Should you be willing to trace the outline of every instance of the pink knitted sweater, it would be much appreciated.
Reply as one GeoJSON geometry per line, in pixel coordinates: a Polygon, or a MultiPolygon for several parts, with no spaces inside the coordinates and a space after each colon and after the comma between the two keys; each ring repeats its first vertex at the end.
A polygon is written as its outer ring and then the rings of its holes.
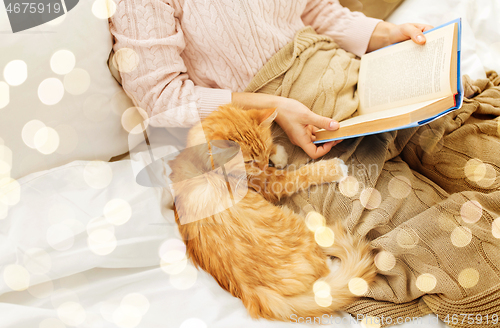
{"type": "Polygon", "coordinates": [[[357,55],[364,54],[375,26],[380,20],[369,18],[358,12],[351,12],[339,4],[337,0],[118,0],[116,12],[110,20],[110,30],[115,39],[114,52],[122,48],[131,48],[139,58],[139,65],[130,72],[120,72],[124,89],[138,107],[145,109],[151,119],[150,124],[154,126],[174,127],[191,126],[222,104],[231,102],[231,92],[243,91],[252,78],[267,61],[280,49],[293,39],[296,32],[306,25],[311,25],[318,33],[330,36],[343,48],[357,55]]]}

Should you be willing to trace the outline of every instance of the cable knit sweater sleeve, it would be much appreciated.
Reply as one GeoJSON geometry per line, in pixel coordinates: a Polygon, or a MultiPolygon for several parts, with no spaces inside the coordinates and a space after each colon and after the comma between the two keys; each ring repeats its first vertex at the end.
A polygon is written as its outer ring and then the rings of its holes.
{"type": "MultiPolygon", "coordinates": [[[[117,4],[117,9],[110,21],[110,30],[115,39],[114,49],[116,53],[123,48],[130,48],[124,54],[130,56],[137,56],[138,64],[136,68],[130,71],[119,68],[124,90],[132,97],[136,105],[146,110],[150,118],[151,126],[176,127],[184,127],[193,125],[220,105],[231,101],[231,91],[195,86],[186,73],[187,69],[180,55],[185,47],[185,40],[179,22],[174,13],[174,9],[168,1],[156,0],[119,0],[117,4]]],[[[120,67],[120,58],[127,56],[121,56],[117,61],[120,67]]]]}
{"type": "Polygon", "coordinates": [[[359,12],[352,12],[341,5],[338,0],[309,0],[302,15],[302,19],[305,25],[310,25],[315,29],[317,33],[326,35],[331,37],[338,43],[340,47],[359,56],[363,55],[366,51],[372,33],[376,26],[381,20],[368,17],[359,12]]]}

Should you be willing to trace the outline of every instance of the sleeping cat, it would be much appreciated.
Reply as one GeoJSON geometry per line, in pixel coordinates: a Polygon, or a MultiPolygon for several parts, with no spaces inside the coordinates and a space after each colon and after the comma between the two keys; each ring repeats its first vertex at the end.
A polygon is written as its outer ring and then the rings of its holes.
{"type": "Polygon", "coordinates": [[[187,150],[168,163],[172,170],[170,178],[176,186],[175,199],[175,216],[188,253],[194,264],[212,275],[220,286],[236,297],[240,298],[252,317],[289,321],[292,314],[301,317],[316,317],[342,309],[357,298],[349,289],[348,285],[352,278],[361,278],[368,284],[372,283],[376,274],[371,247],[367,242],[347,234],[339,222],[329,226],[334,234],[334,244],[328,248],[319,246],[312,231],[307,228],[304,218],[287,208],[274,205],[279,199],[315,185],[337,181],[346,175],[346,167],[340,159],[324,160],[305,165],[295,170],[282,170],[268,165],[271,157],[278,167],[286,157],[282,149],[272,143],[271,125],[276,115],[275,110],[244,110],[232,105],[222,106],[189,132],[187,150]],[[214,161],[215,146],[193,146],[207,144],[207,140],[238,144],[243,161],[229,160],[223,171],[214,161]],[[319,281],[328,284],[331,295],[329,302],[318,302],[313,287],[319,281]],[[340,268],[334,270],[330,256],[341,260],[340,268]],[[222,195],[228,185],[232,192],[229,198],[222,195]]]}

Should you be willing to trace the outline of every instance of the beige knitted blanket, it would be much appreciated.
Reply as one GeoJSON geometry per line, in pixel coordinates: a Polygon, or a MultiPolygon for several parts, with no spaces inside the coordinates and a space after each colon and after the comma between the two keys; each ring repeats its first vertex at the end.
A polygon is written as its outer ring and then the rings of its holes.
{"type": "MultiPolygon", "coordinates": [[[[375,327],[399,323],[434,312],[451,327],[491,327],[500,325],[500,121],[500,77],[491,71],[489,79],[472,82],[466,77],[465,90],[468,97],[461,108],[423,127],[390,132],[343,141],[324,157],[341,157],[349,167],[349,177],[338,184],[323,185],[298,194],[282,203],[302,214],[313,209],[324,214],[329,221],[342,220],[352,233],[367,237],[379,252],[375,261],[380,274],[363,298],[345,309],[355,317],[364,318],[375,327]]],[[[318,114],[341,120],[353,114],[358,104],[356,85],[360,61],[355,56],[342,50],[329,38],[317,35],[311,28],[305,28],[298,33],[294,40],[273,57],[259,72],[248,87],[247,91],[274,94],[297,99],[318,114]]],[[[301,165],[311,160],[300,148],[293,146],[283,133],[277,140],[288,150],[290,164],[301,165]]]]}

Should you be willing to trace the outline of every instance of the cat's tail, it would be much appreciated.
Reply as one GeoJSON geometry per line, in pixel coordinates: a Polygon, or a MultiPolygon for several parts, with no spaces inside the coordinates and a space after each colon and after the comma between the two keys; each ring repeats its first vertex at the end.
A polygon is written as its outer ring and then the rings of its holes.
{"type": "Polygon", "coordinates": [[[263,286],[257,288],[253,291],[254,300],[246,305],[252,317],[262,317],[273,320],[289,321],[293,322],[301,318],[313,318],[314,322],[321,322],[323,315],[333,315],[337,311],[342,310],[366,292],[369,285],[374,281],[376,274],[372,250],[367,241],[349,235],[339,223],[329,227],[334,231],[335,239],[333,246],[322,248],[325,254],[340,259],[340,266],[333,264],[329,265],[330,273],[317,281],[308,292],[298,295],[284,296],[263,286]]]}
{"type": "MultiPolygon", "coordinates": [[[[334,242],[332,246],[322,248],[325,254],[340,259],[340,266],[334,269],[334,265],[330,265],[330,273],[325,277],[319,280],[327,283],[330,287],[332,298],[332,308],[336,310],[344,308],[358,298],[364,295],[368,290],[368,286],[374,282],[377,272],[374,262],[374,253],[372,248],[366,240],[349,234],[342,226],[340,221],[328,227],[334,232],[334,242]]],[[[321,299],[321,292],[316,292],[316,299],[321,299]]]]}

